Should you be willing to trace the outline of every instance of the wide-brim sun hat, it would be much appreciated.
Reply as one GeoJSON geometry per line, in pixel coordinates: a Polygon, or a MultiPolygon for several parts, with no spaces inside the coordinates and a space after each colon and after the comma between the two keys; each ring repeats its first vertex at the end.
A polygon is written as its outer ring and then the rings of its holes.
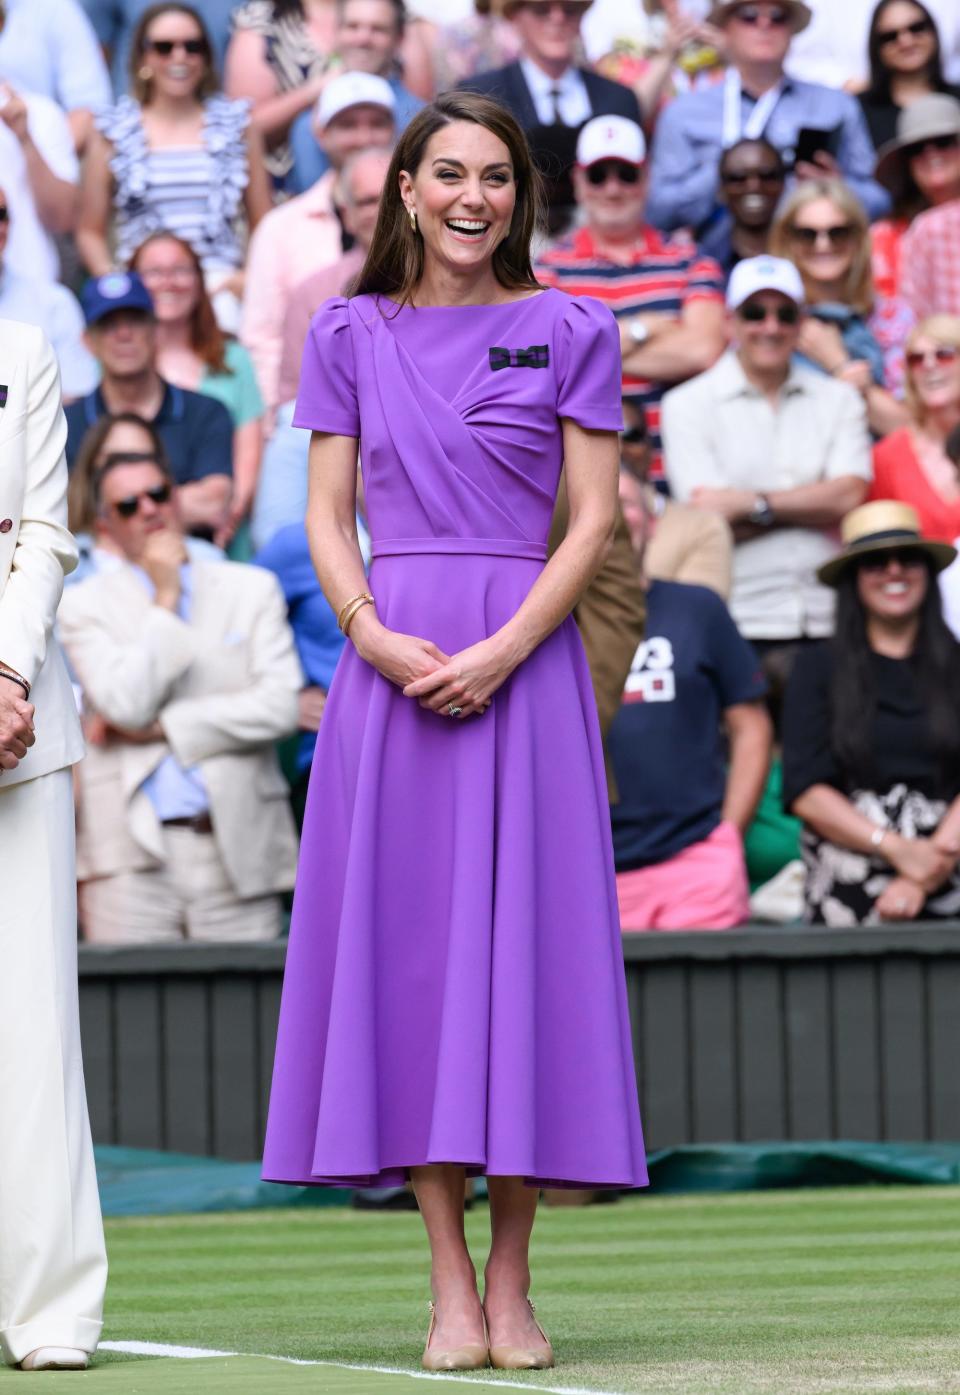
{"type": "MultiPolygon", "coordinates": [[[[809,25],[813,17],[813,11],[801,0],[776,0],[777,5],[791,12],[791,27],[794,33],[799,33],[809,25]]],[[[753,0],[723,0],[725,1],[714,5],[707,17],[707,22],[718,27],[723,27],[734,11],[746,4],[753,3],[753,0]]]]}
{"type": "Polygon", "coordinates": [[[835,587],[846,571],[864,557],[892,551],[915,550],[929,558],[935,572],[941,572],[957,558],[957,549],[949,544],[925,539],[921,536],[918,514],[909,504],[890,500],[878,500],[862,505],[845,516],[841,526],[842,551],[819,568],[817,578],[827,586],[835,587]]]}
{"type": "Polygon", "coordinates": [[[903,191],[907,170],[907,149],[927,140],[950,135],[960,136],[960,101],[947,93],[933,93],[919,98],[902,110],[898,118],[896,138],[882,146],[878,152],[875,173],[875,178],[897,198],[903,191]]]}

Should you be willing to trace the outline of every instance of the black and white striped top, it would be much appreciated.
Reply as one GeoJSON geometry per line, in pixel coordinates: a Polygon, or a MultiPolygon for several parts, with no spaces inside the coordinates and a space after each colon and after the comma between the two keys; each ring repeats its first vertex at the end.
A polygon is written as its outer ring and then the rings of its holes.
{"type": "MultiPolygon", "coordinates": [[[[231,24],[234,30],[241,29],[250,30],[264,36],[266,60],[276,79],[278,95],[298,88],[327,69],[330,56],[317,49],[301,14],[292,11],[277,17],[273,0],[247,0],[232,13],[231,24]]],[[[269,147],[265,155],[265,162],[270,175],[280,178],[288,174],[294,161],[289,141],[285,140],[269,147]]]]}

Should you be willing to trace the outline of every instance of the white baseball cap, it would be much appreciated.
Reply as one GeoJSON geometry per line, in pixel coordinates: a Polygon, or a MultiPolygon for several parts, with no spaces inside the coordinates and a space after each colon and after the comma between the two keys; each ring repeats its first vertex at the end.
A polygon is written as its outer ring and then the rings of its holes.
{"type": "Polygon", "coordinates": [[[732,271],[727,290],[726,302],[729,309],[736,310],[753,295],[763,291],[776,291],[800,306],[804,305],[805,295],[802,280],[794,264],[782,258],[762,255],[739,261],[732,271]]]}
{"type": "Polygon", "coordinates": [[[322,130],[337,116],[349,108],[361,104],[379,106],[394,116],[396,104],[393,92],[388,82],[380,76],[356,71],[351,71],[339,75],[329,82],[318,101],[316,111],[317,126],[322,130]]]}
{"type": "Polygon", "coordinates": [[[595,117],[587,122],[580,131],[576,152],[577,163],[584,168],[606,159],[617,159],[636,166],[642,165],[646,158],[646,143],[643,132],[638,124],[628,118],[613,115],[595,117]]]}

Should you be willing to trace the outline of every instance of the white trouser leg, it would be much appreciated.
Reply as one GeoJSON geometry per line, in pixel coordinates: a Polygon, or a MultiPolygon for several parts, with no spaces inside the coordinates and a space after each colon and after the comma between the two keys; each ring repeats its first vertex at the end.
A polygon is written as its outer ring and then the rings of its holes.
{"type": "Polygon", "coordinates": [[[77,984],[74,819],[70,771],[61,771],[0,791],[0,1137],[0,1355],[12,1365],[40,1346],[63,1346],[94,1352],[101,1332],[106,1260],[81,1061],[77,984]]]}

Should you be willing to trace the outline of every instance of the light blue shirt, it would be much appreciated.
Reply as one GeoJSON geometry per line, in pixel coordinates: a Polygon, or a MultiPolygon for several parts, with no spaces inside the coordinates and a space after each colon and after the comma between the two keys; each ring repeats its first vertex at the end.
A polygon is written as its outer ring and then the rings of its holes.
{"type": "Polygon", "coordinates": [[[96,111],[109,104],[112,98],[109,76],[97,36],[79,0],[6,0],[7,17],[0,36],[0,71],[13,87],[48,97],[68,112],[81,107],[96,111]]]}
{"type": "Polygon", "coordinates": [[[68,288],[58,283],[32,279],[3,267],[0,271],[0,318],[35,326],[43,330],[53,347],[59,365],[63,395],[68,401],[84,396],[96,387],[100,376],[97,362],[83,344],[84,320],[78,301],[68,288]]]}
{"type": "MultiPolygon", "coordinates": [[[[680,227],[700,228],[715,212],[723,141],[725,84],[720,83],[677,97],[659,116],[653,147],[646,216],[653,225],[668,232],[680,227]]],[[[863,204],[871,220],[885,215],[890,209],[890,195],[872,178],[876,156],[859,104],[849,93],[788,78],[763,134],[790,162],[801,127],[823,130],[842,129],[837,157],[844,179],[863,204]]],[[[741,123],[745,127],[756,100],[744,92],[741,97],[741,123]]]]}

